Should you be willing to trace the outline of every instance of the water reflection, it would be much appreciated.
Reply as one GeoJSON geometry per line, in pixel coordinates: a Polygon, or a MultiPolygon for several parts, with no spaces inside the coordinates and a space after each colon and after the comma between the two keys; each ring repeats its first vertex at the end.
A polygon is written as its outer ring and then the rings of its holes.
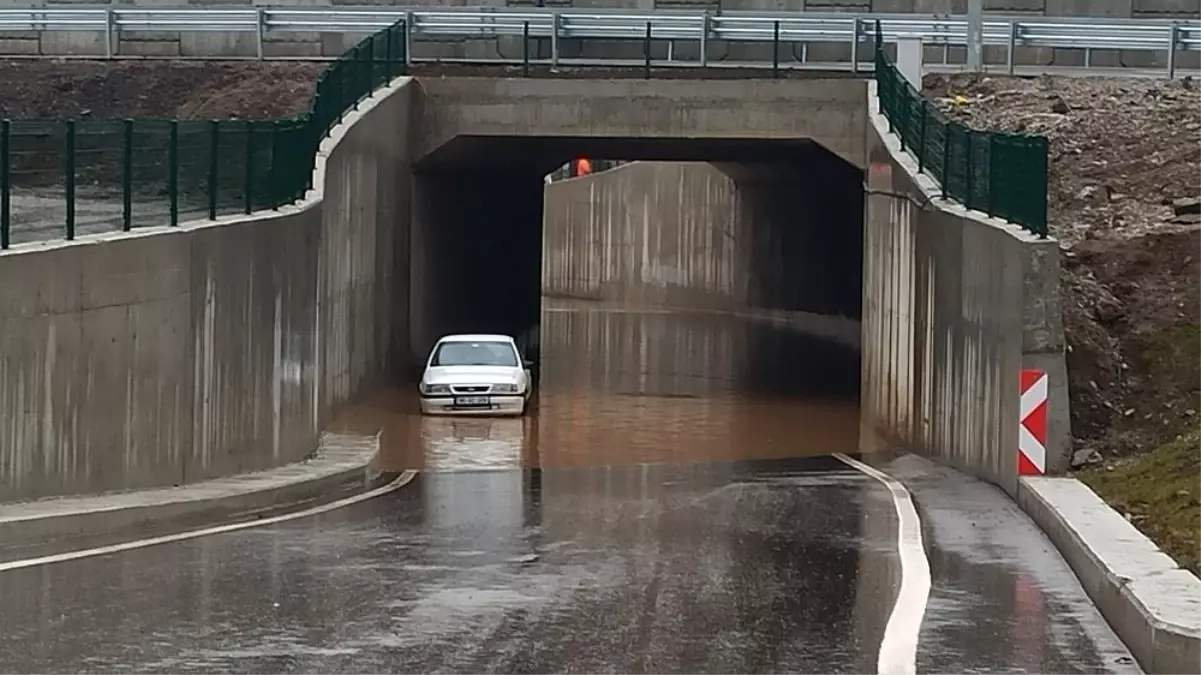
{"type": "Polygon", "coordinates": [[[540,385],[528,416],[515,419],[424,417],[416,414],[415,394],[409,387],[384,390],[346,411],[333,425],[336,431],[380,432],[387,469],[415,468],[432,472],[736,460],[775,459],[855,451],[858,444],[858,360],[855,351],[772,322],[710,313],[610,307],[592,303],[545,301],[542,318],[540,385]]]}

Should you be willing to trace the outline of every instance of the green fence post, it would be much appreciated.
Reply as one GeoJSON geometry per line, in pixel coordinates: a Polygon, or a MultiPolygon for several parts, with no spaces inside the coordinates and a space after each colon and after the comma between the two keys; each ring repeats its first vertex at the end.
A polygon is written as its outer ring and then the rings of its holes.
{"type": "Polygon", "coordinates": [[[773,26],[773,40],[772,45],[773,49],[772,58],[772,78],[778,78],[779,74],[779,48],[780,26],[779,20],[775,20],[773,26]]]}
{"type": "Polygon", "coordinates": [[[178,171],[179,167],[178,146],[178,121],[173,119],[170,123],[168,149],[168,186],[170,225],[174,227],[179,224],[179,208],[178,171]]]}
{"type": "Polygon", "coordinates": [[[987,135],[988,167],[988,182],[985,205],[986,213],[991,217],[996,214],[996,200],[994,194],[997,183],[997,174],[994,170],[996,165],[995,157],[997,145],[996,140],[998,135],[991,133],[987,135]]]}
{"type": "Polygon", "coordinates": [[[217,192],[218,170],[219,138],[219,121],[211,120],[209,125],[210,137],[208,176],[208,211],[210,220],[215,220],[217,216],[217,192]]]}
{"type": "Polygon", "coordinates": [[[245,214],[250,214],[253,210],[254,205],[253,194],[254,172],[254,131],[255,125],[253,120],[246,120],[246,142],[245,165],[244,192],[244,210],[245,214]]]}
{"type": "Polygon", "coordinates": [[[370,36],[367,40],[360,44],[357,54],[359,79],[358,84],[358,89],[355,95],[355,104],[356,110],[371,88],[371,77],[370,40],[370,36]]]}
{"type": "Polygon", "coordinates": [[[390,27],[385,34],[386,38],[384,47],[385,59],[384,83],[386,84],[392,80],[395,72],[394,67],[393,43],[395,31],[395,27],[390,27]]]}
{"type": "Polygon", "coordinates": [[[76,124],[73,119],[66,122],[65,185],[66,211],[66,240],[75,240],[75,156],[76,124]]]}
{"type": "Polygon", "coordinates": [[[530,29],[530,24],[526,20],[523,24],[522,60],[522,77],[529,77],[529,51],[530,29]]]}
{"type": "Polygon", "coordinates": [[[5,119],[0,122],[0,249],[8,249],[10,244],[11,210],[11,120],[5,119]]]}
{"type": "Polygon", "coordinates": [[[271,163],[269,168],[270,176],[269,184],[270,198],[273,210],[278,210],[282,203],[282,190],[281,183],[282,163],[280,159],[281,134],[282,120],[275,120],[272,125],[270,142],[271,146],[271,163]]]}
{"type": "Polygon", "coordinates": [[[401,21],[397,31],[397,37],[399,41],[399,53],[398,61],[401,66],[400,73],[407,75],[409,62],[409,42],[408,38],[411,28],[408,24],[407,19],[401,21]]]}
{"type": "Polygon", "coordinates": [[[376,55],[376,46],[378,34],[372,34],[368,39],[367,56],[368,60],[367,95],[375,90],[379,81],[379,76],[376,55]]]}
{"type": "Polygon", "coordinates": [[[917,150],[918,168],[918,173],[923,173],[925,166],[925,158],[927,147],[927,120],[929,102],[922,98],[920,110],[918,146],[917,150]]]}
{"type": "Polygon", "coordinates": [[[338,88],[339,84],[337,63],[326,71],[317,91],[317,95],[324,100],[325,115],[324,122],[332,125],[334,120],[338,117],[339,113],[338,105],[339,101],[338,88]]]}
{"type": "Polygon", "coordinates": [[[303,175],[301,183],[303,187],[297,199],[304,197],[306,191],[313,188],[313,171],[315,168],[316,156],[325,133],[319,129],[315,129],[311,124],[306,124],[306,128],[310,134],[309,151],[302,157],[301,168],[303,175]]]}
{"type": "Polygon", "coordinates": [[[951,138],[952,124],[946,121],[943,125],[943,142],[941,164],[942,177],[940,182],[941,192],[941,199],[948,199],[948,187],[947,185],[950,173],[949,163],[950,157],[951,138]]]}
{"type": "Polygon", "coordinates": [[[1043,240],[1049,236],[1048,210],[1048,200],[1047,193],[1049,182],[1049,139],[1045,136],[1039,136],[1036,143],[1041,162],[1041,168],[1039,185],[1038,208],[1035,217],[1034,230],[1043,240]]]}
{"type": "Polygon", "coordinates": [[[964,173],[965,187],[965,192],[963,200],[964,206],[969,210],[973,210],[973,195],[974,191],[973,168],[974,164],[973,159],[973,139],[975,132],[970,129],[965,129],[964,173]]]}
{"type": "Polygon", "coordinates": [[[123,207],[123,231],[130,231],[132,227],[132,202],[133,150],[133,137],[134,123],[132,119],[126,119],[123,123],[123,166],[122,185],[123,207]]]}
{"type": "Polygon", "coordinates": [[[371,36],[371,91],[374,91],[388,81],[388,41],[383,39],[388,36],[377,31],[377,34],[371,36]],[[381,46],[381,42],[384,50],[383,58],[378,58],[377,51],[381,46]]]}
{"type": "Polygon", "coordinates": [[[646,24],[644,42],[644,75],[645,79],[650,79],[651,75],[651,59],[652,37],[652,23],[648,21],[646,24]]]}

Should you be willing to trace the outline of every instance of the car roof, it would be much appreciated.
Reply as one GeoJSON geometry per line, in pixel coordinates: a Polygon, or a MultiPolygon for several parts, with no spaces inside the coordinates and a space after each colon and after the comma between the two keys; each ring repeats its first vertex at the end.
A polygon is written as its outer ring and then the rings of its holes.
{"type": "Polygon", "coordinates": [[[446,335],[439,339],[439,343],[448,342],[498,342],[515,343],[514,339],[510,336],[499,334],[456,334],[452,335],[446,335]]]}

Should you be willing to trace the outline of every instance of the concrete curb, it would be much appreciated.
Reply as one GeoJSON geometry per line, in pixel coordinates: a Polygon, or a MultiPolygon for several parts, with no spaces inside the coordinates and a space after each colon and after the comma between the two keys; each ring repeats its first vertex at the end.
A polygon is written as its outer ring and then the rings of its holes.
{"type": "Polygon", "coordinates": [[[1083,483],[1071,477],[1024,477],[1019,480],[1018,503],[1055,544],[1080,581],[1089,596],[1147,673],[1197,673],[1201,667],[1201,579],[1179,566],[1083,483]]]}
{"type": "Polygon", "coordinates": [[[324,494],[336,499],[338,489],[360,481],[363,489],[369,489],[385,475],[379,468],[379,437],[323,434],[320,447],[313,458],[280,467],[172,488],[162,488],[76,497],[58,498],[0,505],[0,541],[6,546],[18,547],[81,537],[126,535],[137,536],[150,528],[176,524],[194,521],[227,522],[240,516],[315,500],[319,503],[324,494]]]}

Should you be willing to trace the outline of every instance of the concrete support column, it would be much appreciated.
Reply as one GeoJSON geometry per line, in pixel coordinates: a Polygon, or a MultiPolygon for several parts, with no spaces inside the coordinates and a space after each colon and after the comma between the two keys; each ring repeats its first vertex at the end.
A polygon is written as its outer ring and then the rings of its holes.
{"type": "Polygon", "coordinates": [[[920,92],[922,85],[923,51],[921,38],[912,37],[903,37],[897,41],[897,68],[905,79],[916,89],[920,92]]]}
{"type": "Polygon", "coordinates": [[[982,40],[983,18],[983,0],[967,0],[967,67],[970,72],[981,72],[983,65],[983,47],[982,40]]]}

